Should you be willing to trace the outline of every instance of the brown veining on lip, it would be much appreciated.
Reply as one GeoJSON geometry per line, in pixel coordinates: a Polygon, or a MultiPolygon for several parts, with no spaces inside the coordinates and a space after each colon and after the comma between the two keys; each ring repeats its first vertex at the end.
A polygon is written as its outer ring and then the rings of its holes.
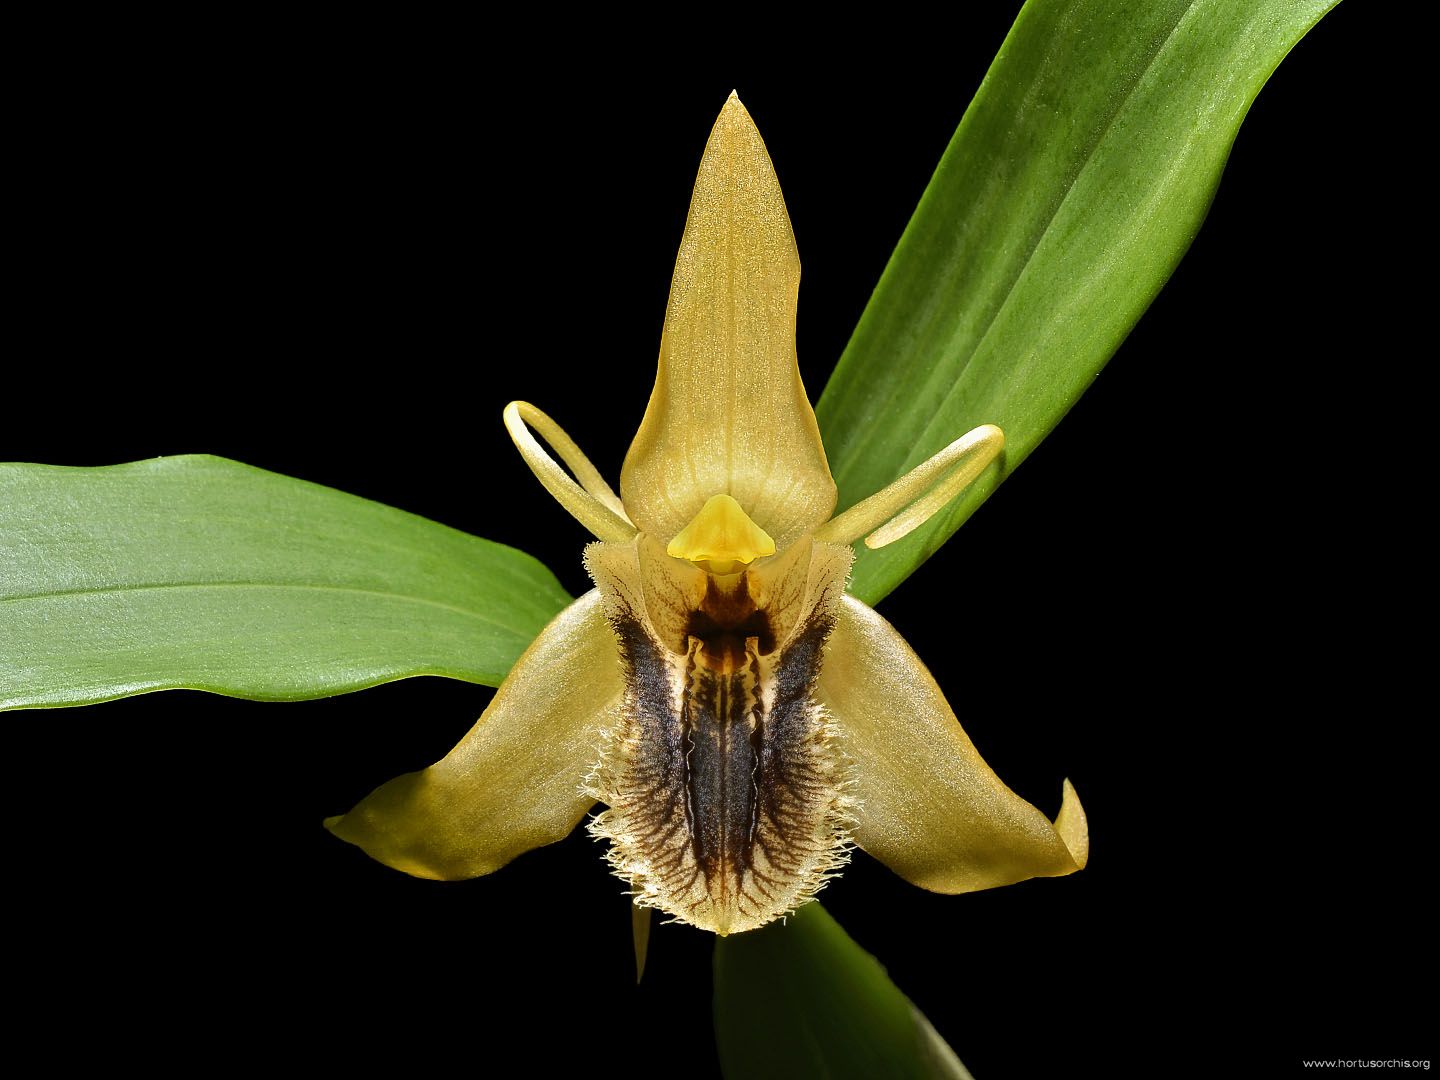
{"type": "Polygon", "coordinates": [[[687,615],[684,653],[665,646],[623,596],[614,596],[610,620],[618,636],[627,690],[620,721],[596,776],[596,794],[611,807],[591,825],[594,832],[611,840],[610,861],[636,888],[637,901],[656,905],[681,920],[725,934],[762,925],[807,899],[844,854],[845,764],[812,693],[833,619],[828,604],[817,604],[780,650],[767,613],[756,606],[745,572],[725,578],[709,577],[702,601],[687,615]]]}

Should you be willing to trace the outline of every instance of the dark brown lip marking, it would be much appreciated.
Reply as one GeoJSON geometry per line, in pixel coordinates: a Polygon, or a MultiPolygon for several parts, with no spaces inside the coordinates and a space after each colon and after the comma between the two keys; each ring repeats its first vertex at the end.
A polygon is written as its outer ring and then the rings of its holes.
{"type": "Polygon", "coordinates": [[[711,889],[723,898],[731,887],[739,889],[745,872],[751,868],[754,837],[752,825],[757,813],[759,757],[751,735],[760,730],[758,682],[748,665],[739,671],[713,671],[706,664],[708,649],[692,637],[697,647],[692,651],[680,721],[686,748],[686,783],[691,824],[691,840],[694,857],[711,889]]]}
{"type": "Polygon", "coordinates": [[[687,654],[681,658],[664,650],[632,612],[614,619],[629,686],[622,743],[626,748],[610,813],[621,813],[624,831],[607,832],[616,848],[632,848],[613,860],[620,869],[637,856],[646,868],[645,876],[673,901],[664,910],[721,932],[758,925],[793,906],[815,876],[832,865],[837,842],[834,823],[843,773],[812,694],[831,620],[816,612],[781,656],[764,657],[761,635],[769,635],[769,619],[741,595],[714,594],[691,618],[687,654]]]}
{"type": "Polygon", "coordinates": [[[713,670],[729,673],[744,667],[747,639],[754,638],[758,655],[770,655],[777,645],[767,612],[756,608],[745,582],[745,575],[739,575],[731,589],[723,590],[713,576],[708,579],[705,594],[698,609],[690,613],[686,629],[687,639],[700,642],[704,662],[713,670]]]}
{"type": "Polygon", "coordinates": [[[630,884],[636,905],[659,908],[674,918],[723,935],[758,928],[807,902],[848,858],[853,802],[849,794],[851,766],[816,695],[825,642],[831,632],[850,561],[849,549],[805,542],[765,565],[723,577],[680,565],[642,538],[634,545],[596,545],[587,551],[587,564],[603,592],[619,652],[625,688],[586,790],[608,807],[590,823],[592,834],[609,842],[606,857],[617,874],[630,884]]]}

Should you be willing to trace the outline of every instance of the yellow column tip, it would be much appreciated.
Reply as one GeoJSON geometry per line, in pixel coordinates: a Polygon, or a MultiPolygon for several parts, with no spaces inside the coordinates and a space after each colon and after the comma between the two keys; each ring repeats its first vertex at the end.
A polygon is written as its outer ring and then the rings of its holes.
{"type": "Polygon", "coordinates": [[[714,564],[747,564],[760,557],[775,554],[774,540],[748,516],[738,502],[727,493],[711,496],[697,515],[667,544],[667,554],[693,562],[708,562],[714,564]]]}

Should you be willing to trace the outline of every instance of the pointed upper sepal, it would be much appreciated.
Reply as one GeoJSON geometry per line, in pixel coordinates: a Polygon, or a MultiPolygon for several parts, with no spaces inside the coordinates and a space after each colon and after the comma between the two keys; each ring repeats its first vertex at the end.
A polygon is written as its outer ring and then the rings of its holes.
{"type": "Polygon", "coordinates": [[[976,751],[930,673],[893,627],[865,604],[846,595],[829,642],[817,692],[845,737],[845,748],[854,763],[854,793],[860,805],[855,839],[859,846],[913,884],[941,893],[960,893],[1004,885],[1039,876],[1062,876],[1083,868],[1088,857],[1088,834],[1082,807],[1067,780],[1061,814],[1053,825],[1039,810],[1010,791],[976,751]]]}
{"type": "Polygon", "coordinates": [[[478,722],[444,759],[424,770],[399,776],[380,787],[344,816],[325,821],[329,829],[385,864],[417,877],[449,880],[490,873],[525,851],[565,838],[595,801],[580,791],[586,774],[598,755],[601,732],[623,690],[617,643],[604,616],[600,594],[593,590],[562,611],[521,656],[478,722]]]}
{"type": "Polygon", "coordinates": [[[780,548],[829,519],[837,499],[813,412],[800,379],[795,352],[795,321],[800,269],[797,249],[778,179],[758,130],[738,98],[732,94],[715,124],[701,162],[670,291],[655,386],[643,420],[623,466],[621,491],[625,507],[638,529],[669,541],[697,515],[711,495],[730,494],[780,548]]]}

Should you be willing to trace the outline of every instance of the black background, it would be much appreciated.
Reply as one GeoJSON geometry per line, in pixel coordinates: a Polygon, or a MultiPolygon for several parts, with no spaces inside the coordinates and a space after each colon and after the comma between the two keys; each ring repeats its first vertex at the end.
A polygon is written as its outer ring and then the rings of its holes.
{"type": "MultiPolygon", "coordinates": [[[[1094,858],[1084,874],[956,898],[921,893],[862,855],[823,896],[829,910],[882,962],[981,1079],[1052,1074],[1070,1061],[1110,1075],[1171,1075],[1202,1065],[1265,1076],[1310,1056],[1387,1057],[1418,1051],[1419,1006],[1402,975],[1434,960],[1417,877],[1434,845],[1422,827],[1424,715],[1404,686],[1424,657],[1406,617],[1431,622],[1409,517],[1414,351],[1381,343],[1396,324],[1391,246],[1401,210],[1375,114],[1385,82],[1358,4],[1330,14],[1289,56],[1246,120],[1207,222],[1167,287],[1077,408],[947,547],[880,607],[932,667],[986,759],[1016,791],[1053,814],[1063,776],[1075,780],[1090,815],[1094,858]]],[[[706,32],[733,49],[717,63],[679,42],[628,52],[619,26],[566,29],[570,48],[470,25],[98,27],[44,64],[16,134],[16,320],[0,458],[92,465],[201,450],[341,488],[534,552],[578,595],[584,534],[532,481],[499,424],[504,403],[526,397],[553,414],[614,477],[648,394],[671,267],[701,147],[725,94],[737,87],[765,137],[784,186],[804,265],[798,344],[808,386],[817,394],[1014,12],[997,4],[911,55],[901,14],[879,29],[830,26],[826,45],[717,20],[706,32]]],[[[84,709],[7,715],[12,981],[23,990],[22,1015],[62,1020],[82,1034],[60,1053],[344,1068],[395,1057],[413,1066],[605,1076],[711,1072],[708,935],[659,926],[645,983],[633,988],[626,900],[583,832],[476,882],[436,885],[390,872],[319,828],[385,779],[441,757],[484,707],[489,689],[420,678],[326,701],[268,706],[175,691],[84,709]]]]}

